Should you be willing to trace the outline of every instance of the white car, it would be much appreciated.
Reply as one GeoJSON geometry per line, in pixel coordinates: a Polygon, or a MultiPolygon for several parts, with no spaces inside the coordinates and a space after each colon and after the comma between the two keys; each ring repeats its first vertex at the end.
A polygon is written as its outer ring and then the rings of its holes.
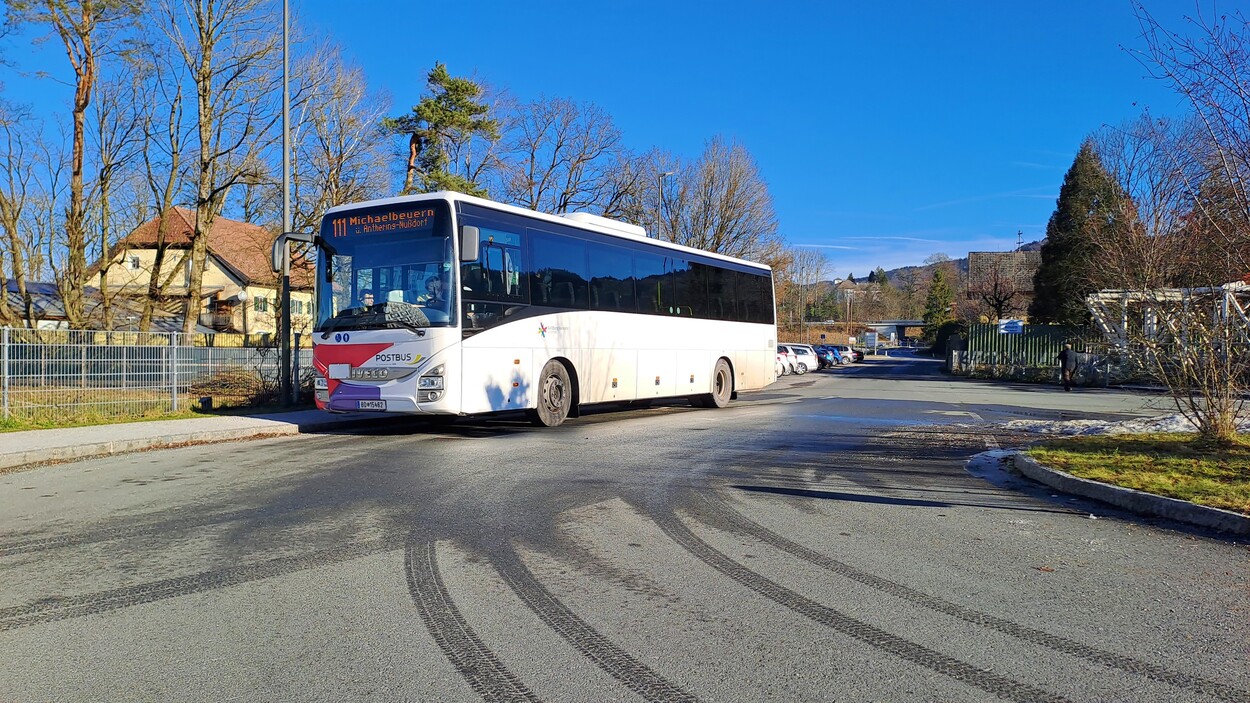
{"type": "Polygon", "coordinates": [[[798,356],[785,345],[778,345],[777,350],[778,354],[784,361],[789,373],[798,374],[804,372],[799,370],[798,356]]]}
{"type": "Polygon", "coordinates": [[[805,373],[810,370],[814,371],[820,368],[819,360],[815,351],[811,346],[802,344],[789,344],[785,345],[796,355],[799,369],[799,373],[805,373]]]}

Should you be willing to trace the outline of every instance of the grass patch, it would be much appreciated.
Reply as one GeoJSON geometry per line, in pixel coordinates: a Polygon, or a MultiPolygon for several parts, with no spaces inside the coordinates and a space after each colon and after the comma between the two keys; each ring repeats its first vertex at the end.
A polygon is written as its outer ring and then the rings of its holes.
{"type": "Polygon", "coordinates": [[[175,412],[166,409],[157,409],[125,415],[101,414],[76,414],[58,418],[46,416],[20,418],[16,417],[0,418],[0,433],[30,430],[64,428],[165,420],[188,419],[202,417],[248,415],[311,409],[315,407],[310,401],[287,407],[276,404],[254,405],[237,404],[205,411],[195,406],[175,412]]]}
{"type": "Polygon", "coordinates": [[[1213,447],[1200,442],[1191,434],[1149,434],[1144,435],[1087,436],[1058,439],[1038,444],[1028,450],[1029,456],[1043,464],[1079,477],[1250,515],[1250,442],[1228,447],[1213,447]]]}

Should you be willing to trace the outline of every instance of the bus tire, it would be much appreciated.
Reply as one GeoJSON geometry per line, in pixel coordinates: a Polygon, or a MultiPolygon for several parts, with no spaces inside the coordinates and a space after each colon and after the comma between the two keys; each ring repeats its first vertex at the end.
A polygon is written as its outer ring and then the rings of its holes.
{"type": "Polygon", "coordinates": [[[729,404],[733,391],[733,376],[728,362],[723,358],[718,360],[714,368],[712,379],[713,392],[692,397],[691,402],[695,407],[714,408],[723,408],[729,404]]]}
{"type": "Polygon", "coordinates": [[[538,392],[537,407],[529,412],[530,421],[537,426],[554,427],[562,424],[568,416],[573,399],[573,389],[567,369],[559,361],[551,360],[546,363],[539,377],[537,386],[538,392]]]}

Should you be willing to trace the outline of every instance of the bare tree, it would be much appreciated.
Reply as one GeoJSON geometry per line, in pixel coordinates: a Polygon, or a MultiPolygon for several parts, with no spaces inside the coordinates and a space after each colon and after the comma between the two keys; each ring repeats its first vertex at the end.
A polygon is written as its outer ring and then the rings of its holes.
{"type": "MultiPolygon", "coordinates": [[[[1207,12],[1197,3],[1193,14],[1186,17],[1189,33],[1167,29],[1139,1],[1133,4],[1143,32],[1145,48],[1134,52],[1153,75],[1167,83],[1189,103],[1200,138],[1186,140],[1182,149],[1173,149],[1172,159],[1204,164],[1205,169],[1198,178],[1221,183],[1224,197],[1216,201],[1195,199],[1196,214],[1204,219],[1212,244],[1240,271],[1250,271],[1250,181],[1245,177],[1250,171],[1250,99],[1250,24],[1240,11],[1229,13],[1207,12]],[[1223,205],[1217,209],[1208,209],[1214,201],[1223,205]]],[[[1190,174],[1185,184],[1190,193],[1198,193],[1203,185],[1190,174]]]]}
{"type": "Polygon", "coordinates": [[[508,201],[538,211],[560,213],[585,209],[601,202],[611,189],[613,169],[621,146],[621,133],[607,113],[593,104],[580,104],[568,98],[541,98],[522,107],[509,121],[507,130],[505,196],[508,201]]]}
{"type": "Polygon", "coordinates": [[[1040,263],[1040,255],[1036,252],[970,252],[968,258],[968,271],[965,297],[977,303],[980,310],[970,311],[979,316],[983,310],[991,321],[1008,318],[1026,309],[1034,275],[1040,263]]]}
{"type": "Polygon", "coordinates": [[[68,325],[78,328],[85,324],[84,297],[87,240],[86,231],[87,209],[84,172],[84,154],[87,135],[86,118],[98,77],[100,57],[110,52],[119,32],[137,13],[138,3],[134,0],[11,0],[10,9],[23,21],[48,26],[60,39],[74,72],[74,93],[71,105],[72,143],[70,157],[69,197],[64,216],[65,247],[64,268],[57,277],[68,325]]]}
{"type": "Polygon", "coordinates": [[[0,242],[0,325],[15,325],[18,318],[14,315],[9,298],[9,278],[13,280],[27,326],[33,325],[33,302],[27,286],[27,239],[24,232],[26,211],[31,192],[33,174],[27,148],[31,135],[23,131],[22,126],[31,123],[31,117],[26,111],[0,101],[0,224],[4,237],[0,242]]]}
{"type": "Polygon", "coordinates": [[[277,25],[270,5],[262,0],[184,0],[176,5],[167,0],[161,5],[165,28],[174,47],[184,63],[195,86],[195,114],[198,151],[194,171],[195,226],[191,242],[190,276],[184,313],[183,332],[192,332],[198,320],[208,240],[216,217],[220,214],[230,188],[258,175],[250,169],[259,140],[273,139],[272,129],[281,114],[271,102],[275,93],[277,34],[270,29],[277,25]]]}
{"type": "Polygon", "coordinates": [[[144,62],[143,79],[144,91],[154,98],[145,104],[142,119],[142,143],[143,179],[150,197],[151,209],[158,218],[153,260],[148,275],[147,289],[139,324],[140,331],[149,331],[157,308],[163,308],[174,278],[186,261],[178,261],[166,271],[166,259],[169,249],[168,242],[169,220],[181,182],[183,166],[183,152],[189,138],[183,123],[184,111],[183,81],[187,69],[172,60],[163,41],[153,41],[142,55],[144,62]]]}
{"type": "Polygon", "coordinates": [[[1205,440],[1221,444],[1235,443],[1237,424],[1250,378],[1250,322],[1246,309],[1250,296],[1243,281],[1222,282],[1211,277],[1241,275],[1250,269],[1250,132],[1246,130],[1250,113],[1250,25],[1240,13],[1207,16],[1199,4],[1187,19],[1188,33],[1166,29],[1138,2],[1134,7],[1143,31],[1145,48],[1136,53],[1143,64],[1185,98],[1193,111],[1193,127],[1144,120],[1134,129],[1120,131],[1125,138],[1104,143],[1104,151],[1118,159],[1115,173],[1133,201],[1129,232],[1102,248],[1102,276],[1119,288],[1088,296],[1090,310],[1119,353],[1148,370],[1167,386],[1180,412],[1192,420],[1205,440]]]}
{"type": "Polygon", "coordinates": [[[379,124],[388,109],[386,102],[368,91],[364,74],[360,68],[346,64],[337,47],[324,47],[297,65],[296,76],[302,97],[294,107],[293,138],[294,155],[292,176],[293,226],[296,230],[310,231],[316,228],[324,212],[331,207],[378,197],[387,192],[389,175],[385,168],[384,135],[379,124]]]}
{"type": "Polygon", "coordinates": [[[753,159],[744,147],[714,138],[698,160],[677,172],[675,192],[665,189],[665,215],[673,224],[672,229],[662,233],[678,244],[767,263],[778,264],[787,258],[783,239],[779,233],[771,195],[753,159]]]}
{"type": "Polygon", "coordinates": [[[1020,288],[1018,279],[1000,266],[993,266],[986,274],[984,278],[969,287],[968,295],[980,301],[988,310],[991,321],[1005,319],[1024,308],[1025,291],[1020,288]]]}
{"type": "Polygon", "coordinates": [[[808,342],[806,324],[816,297],[816,285],[825,273],[829,264],[827,256],[820,249],[800,246],[790,248],[788,254],[789,263],[786,289],[787,299],[779,300],[779,306],[786,314],[788,331],[793,335],[796,331],[802,342],[808,342]]]}
{"type": "Polygon", "coordinates": [[[1121,288],[1141,290],[1179,285],[1196,258],[1191,239],[1182,235],[1183,224],[1192,199],[1190,183],[1195,182],[1202,165],[1192,160],[1188,145],[1202,138],[1192,121],[1159,119],[1145,113],[1140,119],[1117,128],[1104,128],[1095,136],[1094,143],[1103,164],[1128,196],[1119,200],[1115,226],[1104,226],[1097,220],[1091,222],[1091,264],[1087,271],[1092,288],[1121,288]]]}
{"type": "Polygon", "coordinates": [[[638,156],[622,149],[615,153],[613,161],[606,170],[605,186],[596,205],[601,211],[603,216],[622,220],[643,226],[647,221],[644,199],[649,184],[656,172],[652,166],[653,158],[649,155],[638,156]]]}
{"type": "Polygon", "coordinates": [[[113,329],[113,306],[114,296],[109,287],[109,272],[114,263],[113,244],[118,236],[113,208],[117,188],[124,171],[136,157],[142,140],[141,113],[135,109],[131,98],[138,87],[137,76],[128,69],[100,84],[95,104],[96,176],[91,199],[96,206],[96,228],[100,255],[98,269],[100,284],[102,322],[104,329],[113,329]]]}

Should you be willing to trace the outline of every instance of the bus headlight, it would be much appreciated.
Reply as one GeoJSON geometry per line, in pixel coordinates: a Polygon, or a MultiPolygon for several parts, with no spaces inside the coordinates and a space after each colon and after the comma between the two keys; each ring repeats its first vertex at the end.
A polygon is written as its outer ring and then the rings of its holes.
{"type": "Polygon", "coordinates": [[[444,380],[443,375],[445,370],[445,366],[440,364],[424,374],[419,378],[418,385],[418,389],[423,390],[444,390],[444,380]]]}

